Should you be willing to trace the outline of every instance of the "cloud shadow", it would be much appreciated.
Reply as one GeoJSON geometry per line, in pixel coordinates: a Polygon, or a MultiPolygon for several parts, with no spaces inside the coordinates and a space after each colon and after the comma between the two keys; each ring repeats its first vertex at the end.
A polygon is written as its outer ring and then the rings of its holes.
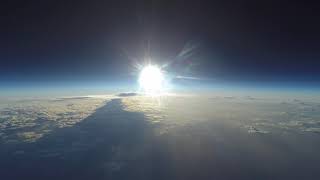
{"type": "Polygon", "coordinates": [[[171,173],[164,173],[164,169],[159,168],[163,167],[161,162],[170,162],[164,159],[170,156],[160,156],[164,153],[154,153],[160,149],[156,149],[153,146],[156,142],[152,129],[145,119],[144,113],[130,112],[123,110],[121,99],[113,99],[104,106],[98,109],[91,115],[73,127],[57,129],[37,141],[33,143],[21,143],[12,147],[6,147],[0,150],[1,155],[0,172],[2,178],[7,179],[102,179],[162,179],[171,173]],[[154,162],[158,162],[155,167],[154,162]]]}

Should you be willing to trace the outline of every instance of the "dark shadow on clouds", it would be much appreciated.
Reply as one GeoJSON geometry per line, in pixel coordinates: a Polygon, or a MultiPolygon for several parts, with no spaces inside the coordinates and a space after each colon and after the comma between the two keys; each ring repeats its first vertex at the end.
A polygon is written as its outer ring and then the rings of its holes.
{"type": "Polygon", "coordinates": [[[58,129],[34,143],[23,143],[13,147],[0,150],[1,154],[0,170],[1,174],[1,179],[60,179],[127,179],[166,179],[170,173],[166,172],[170,166],[162,166],[162,162],[170,162],[164,159],[170,156],[162,157],[160,153],[156,153],[157,149],[154,149],[153,145],[156,141],[154,139],[153,132],[142,113],[130,112],[123,110],[122,104],[120,99],[113,99],[94,113],[79,123],[69,128],[58,129]],[[167,168],[160,170],[160,166],[167,168]],[[157,164],[152,163],[157,161],[157,164]]]}
{"type": "Polygon", "coordinates": [[[279,179],[315,179],[320,176],[317,167],[319,156],[316,151],[317,147],[311,149],[303,146],[303,140],[294,137],[290,140],[281,141],[283,137],[275,136],[271,134],[252,134],[237,132],[240,130],[227,125],[222,121],[214,121],[204,122],[180,128],[160,136],[154,134],[154,125],[148,123],[146,116],[142,113],[125,111],[120,98],[111,100],[104,106],[98,109],[91,115],[72,127],[57,129],[33,143],[22,143],[12,146],[1,145],[0,152],[0,178],[13,180],[17,179],[48,180],[92,180],[110,179],[115,180],[135,179],[139,180],[198,179],[279,179]],[[294,142],[295,146],[290,145],[286,142],[294,142]]]}
{"type": "Polygon", "coordinates": [[[130,92],[128,93],[119,93],[118,96],[121,97],[127,97],[140,95],[137,93],[130,92]]]}

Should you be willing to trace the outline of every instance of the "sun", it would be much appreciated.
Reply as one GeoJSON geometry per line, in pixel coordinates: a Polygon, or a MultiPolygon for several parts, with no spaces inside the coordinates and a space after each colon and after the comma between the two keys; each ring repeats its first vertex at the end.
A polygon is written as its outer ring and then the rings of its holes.
{"type": "Polygon", "coordinates": [[[163,89],[164,77],[162,72],[161,69],[156,66],[152,65],[147,65],[149,66],[145,66],[142,70],[139,77],[139,82],[140,86],[145,93],[150,94],[157,94],[161,93],[163,89]]]}

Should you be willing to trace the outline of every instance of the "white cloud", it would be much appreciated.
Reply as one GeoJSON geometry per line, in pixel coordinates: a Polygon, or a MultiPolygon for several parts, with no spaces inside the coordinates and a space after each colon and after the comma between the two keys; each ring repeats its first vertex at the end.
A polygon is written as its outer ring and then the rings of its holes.
{"type": "Polygon", "coordinates": [[[40,138],[45,134],[49,133],[51,129],[72,126],[87,117],[99,107],[105,104],[106,98],[96,97],[61,97],[63,98],[45,99],[30,99],[22,101],[11,102],[10,105],[4,106],[0,110],[0,130],[2,134],[0,137],[7,142],[12,142],[9,140],[17,138],[25,141],[32,142],[40,138]]]}

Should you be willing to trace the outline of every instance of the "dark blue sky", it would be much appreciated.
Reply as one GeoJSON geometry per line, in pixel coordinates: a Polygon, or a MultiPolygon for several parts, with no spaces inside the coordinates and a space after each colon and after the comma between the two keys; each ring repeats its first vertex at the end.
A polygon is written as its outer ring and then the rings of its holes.
{"type": "Polygon", "coordinates": [[[2,87],[30,82],[73,82],[101,81],[112,84],[122,84],[114,82],[131,82],[135,80],[134,71],[135,59],[142,62],[145,55],[150,55],[155,63],[162,64],[173,62],[166,70],[174,75],[191,76],[212,79],[216,81],[235,83],[241,82],[261,85],[265,82],[293,84],[297,86],[301,84],[319,85],[320,77],[320,17],[319,4],[303,1],[298,2],[290,1],[247,1],[243,0],[235,1],[181,1],[174,0],[166,1],[160,0],[146,1],[78,1],[58,0],[20,1],[12,0],[1,5],[0,56],[1,61],[0,70],[0,79],[2,87]],[[184,47],[194,47],[189,56],[177,57],[184,47]]]}

